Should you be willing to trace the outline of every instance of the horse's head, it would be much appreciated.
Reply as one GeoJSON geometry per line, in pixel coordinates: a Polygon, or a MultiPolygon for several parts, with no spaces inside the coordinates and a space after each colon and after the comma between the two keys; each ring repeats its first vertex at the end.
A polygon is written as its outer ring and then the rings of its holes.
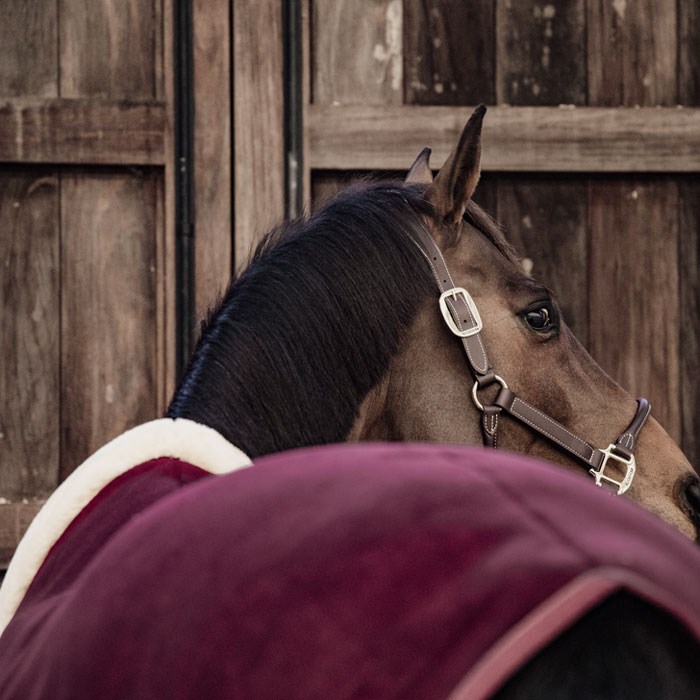
{"type": "Polygon", "coordinates": [[[469,291],[443,293],[443,313],[439,311],[437,295],[423,306],[383,381],[368,396],[351,435],[355,439],[423,440],[466,443],[497,442],[498,447],[558,462],[587,476],[590,470],[598,471],[603,484],[616,486],[627,495],[693,538],[700,523],[700,483],[680,449],[653,417],[645,422],[645,410],[598,366],[565,325],[555,294],[527,274],[500,231],[471,200],[479,178],[481,122],[486,108],[478,108],[467,123],[457,146],[434,180],[428,163],[429,149],[419,155],[406,181],[423,187],[436,215],[425,223],[435,244],[417,242],[434,270],[437,284],[443,292],[456,287],[469,291]],[[468,339],[466,343],[456,336],[461,328],[460,313],[468,339]],[[484,327],[475,333],[479,313],[484,327]],[[636,474],[630,464],[632,451],[636,460],[636,474]]]}

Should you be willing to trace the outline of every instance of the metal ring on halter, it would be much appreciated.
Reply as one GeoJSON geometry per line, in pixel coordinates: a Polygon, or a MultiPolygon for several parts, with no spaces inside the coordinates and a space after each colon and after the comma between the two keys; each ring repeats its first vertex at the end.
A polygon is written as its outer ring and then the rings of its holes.
{"type": "MultiPolygon", "coordinates": [[[[472,398],[475,405],[482,413],[484,409],[483,404],[479,401],[478,396],[479,383],[476,381],[473,386],[472,393],[472,398]]],[[[498,375],[494,375],[495,380],[502,388],[507,389],[508,387],[505,381],[498,375]]]]}

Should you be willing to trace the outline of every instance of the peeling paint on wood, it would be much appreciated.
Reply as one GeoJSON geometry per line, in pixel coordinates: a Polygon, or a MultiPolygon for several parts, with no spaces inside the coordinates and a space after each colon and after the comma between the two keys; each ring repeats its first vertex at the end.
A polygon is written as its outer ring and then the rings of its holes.
{"type": "Polygon", "coordinates": [[[496,100],[494,78],[494,21],[493,0],[472,0],[468,2],[455,2],[451,0],[404,0],[404,38],[405,90],[407,104],[436,105],[465,105],[482,103],[493,104],[496,100]]]}
{"type": "Polygon", "coordinates": [[[497,1],[496,20],[496,41],[497,45],[496,70],[497,100],[499,104],[531,105],[586,104],[585,43],[585,0],[553,0],[548,4],[513,3],[497,1]]]}
{"type": "Polygon", "coordinates": [[[313,0],[313,94],[312,98],[315,103],[332,104],[401,104],[403,100],[403,3],[399,0],[313,0]]]}

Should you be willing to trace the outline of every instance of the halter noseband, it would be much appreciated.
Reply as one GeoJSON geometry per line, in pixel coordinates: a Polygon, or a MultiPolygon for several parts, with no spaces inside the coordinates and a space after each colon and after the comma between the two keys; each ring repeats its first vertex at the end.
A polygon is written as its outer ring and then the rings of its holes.
{"type": "Polygon", "coordinates": [[[451,332],[460,339],[475,380],[472,392],[473,401],[482,414],[482,431],[485,445],[496,449],[500,416],[503,411],[530,427],[567,452],[586,466],[599,487],[605,483],[616,486],[618,496],[628,490],[632,482],[636,468],[634,453],[637,436],[650,414],[651,406],[645,398],[637,398],[638,410],[629,426],[616,441],[604,449],[595,448],[544,413],[518,397],[492,369],[482,341],[481,332],[483,326],[476,304],[468,291],[455,285],[441,252],[430,234],[421,227],[414,230],[417,237],[410,236],[429,264],[441,294],[439,304],[442,315],[451,332]],[[492,404],[483,405],[478,396],[479,391],[493,385],[499,385],[500,389],[492,404]],[[605,472],[610,460],[624,466],[625,476],[619,481],[605,472]]]}

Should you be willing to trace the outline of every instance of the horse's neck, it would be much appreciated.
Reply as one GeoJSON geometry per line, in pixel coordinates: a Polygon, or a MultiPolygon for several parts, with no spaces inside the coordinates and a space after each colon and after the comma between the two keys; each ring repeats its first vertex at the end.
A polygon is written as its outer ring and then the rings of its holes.
{"type": "Polygon", "coordinates": [[[471,400],[472,379],[459,345],[443,331],[441,318],[435,312],[435,302],[427,300],[402,339],[398,352],[394,355],[384,376],[367,395],[362,403],[348,439],[355,441],[381,441],[438,442],[482,445],[483,441],[479,414],[471,400]]]}

